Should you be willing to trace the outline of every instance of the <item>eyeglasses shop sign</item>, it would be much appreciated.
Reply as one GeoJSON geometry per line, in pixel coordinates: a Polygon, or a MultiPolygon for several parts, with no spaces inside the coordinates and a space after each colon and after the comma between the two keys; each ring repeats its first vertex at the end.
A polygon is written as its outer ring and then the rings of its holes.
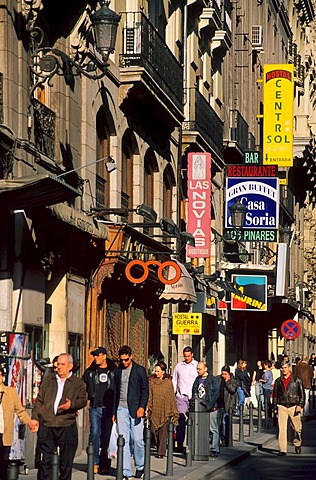
{"type": "Polygon", "coordinates": [[[202,313],[184,313],[176,312],[172,314],[172,334],[177,335],[185,334],[196,335],[202,335],[202,313]]]}
{"type": "Polygon", "coordinates": [[[243,228],[243,240],[248,241],[276,241],[275,232],[278,227],[279,199],[278,177],[272,177],[240,178],[227,177],[226,182],[226,200],[225,223],[225,228],[233,228],[229,207],[239,199],[243,205],[247,208],[243,228]]]}

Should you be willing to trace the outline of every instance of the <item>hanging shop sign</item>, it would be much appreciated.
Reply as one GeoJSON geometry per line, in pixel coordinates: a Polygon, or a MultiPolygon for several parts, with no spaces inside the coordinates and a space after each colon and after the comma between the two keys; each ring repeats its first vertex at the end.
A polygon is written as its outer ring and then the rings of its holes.
{"type": "Polygon", "coordinates": [[[141,261],[143,260],[133,260],[126,265],[125,270],[125,274],[127,279],[131,282],[137,284],[144,282],[148,278],[149,272],[149,266],[154,265],[158,266],[157,273],[158,278],[163,284],[170,285],[177,283],[181,276],[181,270],[178,263],[174,261],[166,261],[162,263],[157,260],[141,261]],[[142,270],[142,274],[135,277],[131,271],[133,267],[137,267],[142,270]],[[166,268],[173,270],[175,274],[170,274],[170,270],[168,275],[164,276],[164,269],[166,268]]]}
{"type": "Polygon", "coordinates": [[[231,295],[231,309],[234,310],[261,311],[267,311],[267,275],[232,275],[232,282],[240,292],[240,296],[233,293],[231,295]]]}
{"type": "Polygon", "coordinates": [[[187,334],[194,335],[202,335],[202,313],[186,313],[178,312],[172,314],[172,333],[175,335],[187,334]]]}
{"type": "Polygon", "coordinates": [[[188,177],[188,207],[187,214],[188,218],[187,225],[187,231],[192,234],[195,240],[195,246],[191,246],[187,245],[187,256],[191,258],[203,258],[210,257],[210,241],[211,219],[211,153],[189,153],[187,169],[188,177]]]}
{"type": "Polygon", "coordinates": [[[264,78],[263,82],[264,88],[263,132],[263,164],[276,164],[283,167],[289,167],[293,165],[293,121],[294,117],[293,113],[294,91],[294,64],[266,64],[264,67],[264,78]]]}
{"type": "Polygon", "coordinates": [[[293,340],[299,337],[299,336],[301,332],[301,325],[296,321],[293,318],[282,323],[281,328],[281,333],[285,339],[289,340],[293,340]]]}
{"type": "Polygon", "coordinates": [[[247,241],[256,241],[277,242],[277,231],[279,220],[279,185],[277,176],[272,177],[249,177],[245,178],[235,177],[226,177],[226,184],[225,224],[225,236],[234,240],[247,241]],[[243,227],[239,229],[233,227],[229,208],[238,200],[247,208],[243,227]]]}

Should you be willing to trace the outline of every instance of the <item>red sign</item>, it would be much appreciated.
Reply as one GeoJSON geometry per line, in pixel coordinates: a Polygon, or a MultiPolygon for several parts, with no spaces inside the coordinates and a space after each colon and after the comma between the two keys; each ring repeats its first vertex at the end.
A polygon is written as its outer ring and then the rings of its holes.
{"type": "Polygon", "coordinates": [[[278,169],[276,165],[247,165],[241,164],[243,165],[228,165],[226,168],[226,176],[229,177],[278,177],[278,169]]]}
{"type": "Polygon", "coordinates": [[[205,258],[210,257],[210,240],[211,218],[211,154],[202,152],[200,153],[189,153],[188,156],[188,214],[187,231],[192,234],[195,240],[195,247],[187,245],[187,256],[191,258],[205,258]]]}
{"type": "Polygon", "coordinates": [[[301,332],[301,327],[299,323],[293,319],[289,319],[291,320],[286,320],[281,326],[281,332],[283,336],[284,337],[289,340],[293,340],[299,337],[299,336],[301,332]]]}

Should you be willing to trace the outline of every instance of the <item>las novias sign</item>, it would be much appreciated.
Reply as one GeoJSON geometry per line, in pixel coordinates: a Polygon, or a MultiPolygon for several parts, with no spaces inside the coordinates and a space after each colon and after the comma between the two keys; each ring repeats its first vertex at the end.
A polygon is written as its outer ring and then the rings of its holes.
{"type": "Polygon", "coordinates": [[[202,152],[200,153],[189,153],[187,170],[188,174],[188,200],[187,215],[188,219],[187,226],[187,231],[192,234],[195,240],[195,247],[187,245],[187,256],[191,258],[205,258],[210,256],[210,238],[211,216],[211,154],[202,152]]]}

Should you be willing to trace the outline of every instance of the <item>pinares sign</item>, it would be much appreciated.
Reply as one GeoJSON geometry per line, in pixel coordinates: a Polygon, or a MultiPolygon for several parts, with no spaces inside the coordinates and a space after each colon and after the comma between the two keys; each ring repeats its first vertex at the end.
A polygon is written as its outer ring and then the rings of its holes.
{"type": "Polygon", "coordinates": [[[293,319],[289,319],[291,320],[286,320],[281,326],[281,332],[284,338],[291,340],[298,338],[301,332],[301,327],[299,323],[293,319]]]}

